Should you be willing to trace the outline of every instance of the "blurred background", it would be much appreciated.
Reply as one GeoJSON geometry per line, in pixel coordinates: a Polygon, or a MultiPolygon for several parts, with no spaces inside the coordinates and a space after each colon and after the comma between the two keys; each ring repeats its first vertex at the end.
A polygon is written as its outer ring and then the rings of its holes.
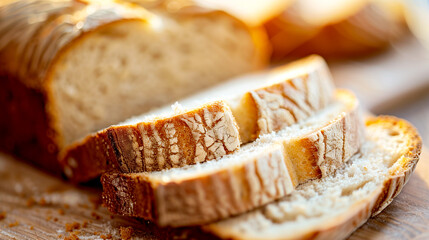
{"type": "MultiPolygon", "coordinates": [[[[263,24],[268,34],[273,50],[271,58],[271,64],[276,65],[311,54],[319,54],[327,59],[338,86],[351,89],[356,93],[367,109],[375,114],[391,114],[408,120],[418,128],[423,138],[425,144],[429,144],[429,0],[332,0],[328,1],[304,0],[263,1],[254,1],[240,6],[248,6],[246,12],[242,9],[229,11],[236,12],[243,19],[252,19],[251,24],[263,24]],[[268,15],[267,9],[273,10],[268,15]]],[[[201,0],[207,3],[223,5],[222,1],[201,0]]],[[[222,6],[230,9],[234,7],[228,6],[222,6]]]]}

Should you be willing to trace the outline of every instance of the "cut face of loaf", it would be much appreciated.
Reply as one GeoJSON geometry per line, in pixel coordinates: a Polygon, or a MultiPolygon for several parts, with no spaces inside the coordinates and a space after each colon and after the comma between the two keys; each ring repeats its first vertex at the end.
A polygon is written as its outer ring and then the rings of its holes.
{"type": "MultiPolygon", "coordinates": [[[[210,160],[232,152],[231,149],[237,149],[236,140],[239,136],[230,134],[236,127],[234,121],[226,107],[221,108],[229,114],[225,114],[231,121],[219,121],[215,128],[232,130],[226,132],[228,141],[222,141],[234,146],[219,149],[211,143],[212,139],[223,138],[218,132],[215,138],[201,130],[197,138],[203,137],[208,144],[202,145],[200,141],[186,141],[187,145],[180,146],[171,157],[170,150],[175,144],[156,139],[156,134],[136,129],[144,125],[164,126],[159,132],[167,132],[167,123],[170,131],[181,132],[195,132],[195,130],[184,128],[195,128],[181,121],[185,118],[189,118],[188,114],[174,116],[173,119],[183,119],[179,121],[171,120],[172,107],[168,106],[131,119],[88,136],[82,140],[73,144],[60,154],[60,160],[66,174],[72,181],[79,182],[86,181],[98,176],[108,169],[115,169],[126,173],[148,171],[156,171],[210,160]],[[175,125],[171,125],[171,121],[178,123],[177,130],[175,125]],[[212,152],[208,146],[218,149],[212,152]],[[153,123],[154,118],[158,119],[153,123]]],[[[255,140],[257,136],[279,130],[304,120],[325,107],[333,100],[333,84],[326,64],[323,59],[317,56],[312,56],[269,72],[265,78],[250,79],[246,78],[231,82],[182,101],[185,106],[194,108],[203,102],[215,99],[223,99],[227,102],[237,123],[242,144],[255,140]]],[[[202,107],[197,111],[211,113],[213,108],[209,104],[202,107]]],[[[203,120],[209,117],[201,115],[203,120]]]]}
{"type": "MultiPolygon", "coordinates": [[[[162,105],[237,75],[258,69],[267,63],[267,54],[265,34],[257,28],[250,28],[243,23],[224,12],[211,10],[168,13],[163,11],[150,12],[138,7],[107,1],[99,4],[85,1],[63,0],[23,0],[0,2],[0,81],[14,81],[14,88],[6,90],[14,97],[1,98],[0,111],[6,115],[11,115],[1,132],[11,132],[10,141],[3,141],[11,145],[11,149],[30,147],[31,143],[40,142],[47,137],[53,141],[48,144],[39,143],[41,148],[53,155],[66,146],[87,135],[133,116],[162,105]],[[23,125],[32,125],[33,133],[25,139],[14,139],[13,133],[23,125]],[[18,110],[25,112],[37,107],[35,112],[44,112],[41,118],[35,120],[16,110],[16,105],[25,107],[18,110]],[[33,91],[38,98],[34,101],[21,91],[33,91]],[[42,121],[48,129],[40,129],[41,124],[34,124],[42,121]],[[41,102],[41,108],[33,102],[41,102]],[[14,131],[7,130],[16,127],[14,131]]],[[[32,154],[32,161],[41,154],[32,154]]]]}
{"type": "Polygon", "coordinates": [[[64,144],[67,145],[87,134],[124,120],[130,116],[144,112],[151,108],[165,104],[239,74],[257,69],[262,63],[256,49],[251,35],[247,29],[237,21],[222,13],[191,16],[190,17],[174,17],[167,15],[156,15],[148,21],[121,22],[104,28],[89,35],[71,51],[67,51],[62,60],[64,65],[58,71],[54,71],[52,91],[58,118],[58,123],[64,138],[64,144]]]}
{"type": "Polygon", "coordinates": [[[406,121],[392,117],[370,118],[366,123],[366,141],[362,146],[360,152],[354,156],[346,163],[345,167],[337,170],[336,174],[302,184],[290,195],[280,200],[248,213],[205,226],[205,230],[209,231],[222,238],[229,239],[306,239],[310,236],[319,239],[344,239],[367,220],[372,215],[376,215],[386,207],[401,190],[408,180],[418,161],[422,143],[420,137],[414,128],[406,121]]]}
{"type": "Polygon", "coordinates": [[[66,159],[65,174],[74,180],[88,180],[99,175],[103,171],[109,169],[116,169],[122,172],[138,172],[153,171],[199,163],[218,158],[236,151],[240,146],[238,127],[226,102],[216,101],[185,112],[178,110],[171,116],[148,118],[137,124],[111,127],[92,135],[84,139],[85,144],[74,147],[61,159],[66,159]]]}
{"type": "Polygon", "coordinates": [[[322,111],[306,120],[278,132],[261,136],[257,141],[245,145],[237,152],[219,159],[204,163],[180,168],[148,173],[132,173],[128,174],[108,173],[102,176],[103,192],[103,201],[110,211],[117,214],[139,217],[151,220],[162,226],[178,226],[199,225],[242,213],[263,205],[291,193],[299,183],[303,183],[311,179],[329,175],[342,166],[359,148],[363,135],[363,125],[359,117],[357,100],[351,93],[339,90],[337,94],[337,101],[322,111]]]}

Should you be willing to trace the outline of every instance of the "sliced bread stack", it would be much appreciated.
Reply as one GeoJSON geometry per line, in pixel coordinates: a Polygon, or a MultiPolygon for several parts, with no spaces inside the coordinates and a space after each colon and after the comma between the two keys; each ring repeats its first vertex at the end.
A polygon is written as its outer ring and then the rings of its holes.
{"type": "MultiPolygon", "coordinates": [[[[103,202],[110,211],[117,214],[142,218],[153,221],[158,225],[178,227],[200,225],[204,231],[225,239],[303,239],[315,237],[325,239],[346,237],[372,214],[376,214],[388,205],[400,191],[414,168],[420,154],[421,142],[417,132],[407,122],[391,117],[375,118],[367,121],[366,126],[362,122],[357,100],[353,94],[345,90],[331,91],[328,101],[302,118],[265,131],[258,128],[257,137],[247,139],[234,151],[203,162],[194,162],[167,168],[147,171],[138,169],[129,172],[113,165],[102,175],[103,193],[103,202]]],[[[266,110],[269,105],[282,110],[278,102],[280,97],[298,106],[297,96],[309,96],[309,87],[298,88],[303,68],[311,76],[308,66],[325,66],[318,57],[313,56],[285,67],[287,73],[282,74],[275,70],[279,75],[290,76],[283,80],[283,91],[261,108],[266,110]]],[[[245,93],[230,98],[243,100],[245,95],[253,97],[261,89],[279,89],[272,87],[282,82],[277,77],[275,83],[251,90],[243,89],[245,93]]],[[[238,105],[225,98],[226,105],[230,107],[233,119],[241,119],[244,110],[234,111],[238,105]]],[[[152,117],[140,116],[125,122],[135,124],[152,117]]],[[[185,105],[194,104],[201,95],[184,101],[185,105]]],[[[151,113],[156,115],[167,111],[162,109],[151,113]]],[[[271,115],[268,121],[274,121],[279,115],[271,115]]],[[[237,127],[248,126],[237,120],[237,127]]],[[[314,106],[304,99],[304,106],[314,106]]],[[[175,117],[185,113],[177,110],[175,117]]],[[[206,109],[213,103],[201,106],[206,109]]],[[[240,131],[239,136],[247,135],[240,131]]],[[[319,91],[319,95],[327,92],[319,91]]],[[[226,96],[219,92],[220,97],[226,96]]],[[[304,107],[298,107],[302,112],[304,107]]]]}
{"type": "Polygon", "coordinates": [[[214,221],[251,210],[291,193],[299,183],[331,174],[352,156],[359,148],[363,135],[363,128],[358,111],[357,100],[348,92],[338,91],[335,103],[306,120],[300,122],[275,133],[262,135],[258,140],[245,145],[239,150],[229,155],[204,163],[161,171],[138,173],[113,173],[105,174],[102,179],[104,190],[103,197],[109,210],[118,214],[140,217],[151,220],[162,226],[179,226],[196,225],[214,221]]]}
{"type": "Polygon", "coordinates": [[[269,52],[265,34],[259,27],[250,27],[241,21],[222,11],[204,8],[193,5],[182,11],[170,12],[160,9],[153,11],[119,1],[33,0],[8,1],[0,1],[0,109],[0,146],[47,169],[58,171],[58,153],[73,142],[87,135],[133,116],[175,100],[240,74],[258,69],[266,65],[269,52]]]}
{"type": "Polygon", "coordinates": [[[162,108],[92,134],[78,142],[64,152],[62,161],[66,173],[75,183],[106,172],[102,179],[104,190],[103,198],[107,207],[115,213],[149,219],[162,226],[186,226],[207,223],[251,210],[290,194],[300,184],[309,180],[329,175],[342,166],[358,150],[363,138],[363,126],[358,109],[358,102],[354,95],[344,90],[334,90],[329,71],[324,60],[317,56],[310,57],[269,72],[265,80],[257,79],[252,82],[241,79],[204,94],[205,100],[200,99],[201,94],[184,100],[185,107],[208,99],[224,99],[205,104],[195,109],[183,110],[176,104],[173,110],[162,108]]]}

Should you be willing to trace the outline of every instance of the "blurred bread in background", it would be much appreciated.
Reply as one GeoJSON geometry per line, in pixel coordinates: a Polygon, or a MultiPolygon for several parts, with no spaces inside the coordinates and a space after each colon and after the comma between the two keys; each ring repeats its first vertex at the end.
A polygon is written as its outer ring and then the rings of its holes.
{"type": "Polygon", "coordinates": [[[340,0],[323,1],[311,0],[297,0],[281,14],[269,21],[265,24],[273,49],[272,60],[281,60],[287,58],[294,58],[316,53],[328,58],[342,58],[363,56],[383,49],[390,45],[389,43],[401,37],[405,31],[405,27],[401,2],[395,0],[391,1],[383,0],[350,0],[346,1],[340,0]]]}
{"type": "Polygon", "coordinates": [[[294,0],[265,0],[263,1],[257,0],[184,0],[118,0],[121,1],[125,1],[137,4],[148,9],[152,9],[159,8],[161,5],[167,11],[174,12],[185,7],[193,7],[197,6],[209,9],[217,9],[228,13],[243,21],[250,26],[259,26],[264,24],[265,22],[282,13],[284,9],[290,6],[294,0]]]}
{"type": "Polygon", "coordinates": [[[410,29],[426,48],[429,49],[429,29],[427,24],[429,23],[429,2],[424,0],[412,0],[408,1],[405,1],[405,15],[406,21],[410,29]]]}

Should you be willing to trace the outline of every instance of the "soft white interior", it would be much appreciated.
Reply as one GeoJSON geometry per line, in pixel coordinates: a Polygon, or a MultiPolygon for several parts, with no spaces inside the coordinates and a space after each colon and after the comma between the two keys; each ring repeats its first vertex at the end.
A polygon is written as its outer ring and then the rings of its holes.
{"type": "Polygon", "coordinates": [[[335,175],[311,181],[298,187],[292,194],[276,202],[259,209],[237,217],[229,219],[213,224],[218,231],[227,232],[243,238],[262,239],[281,237],[285,239],[313,230],[324,227],[336,218],[348,213],[353,205],[367,197],[378,188],[389,175],[388,170],[407,149],[404,133],[396,133],[392,134],[392,130],[379,125],[372,125],[367,128],[367,139],[361,148],[360,153],[355,155],[346,165],[343,169],[338,170],[335,175]]]}
{"type": "Polygon", "coordinates": [[[253,69],[259,60],[255,60],[255,48],[249,32],[225,15],[188,17],[163,16],[157,13],[157,17],[146,23],[139,21],[122,22],[105,27],[87,35],[66,53],[53,72],[53,96],[56,101],[54,110],[58,113],[58,127],[63,136],[64,146],[90,133],[99,130],[160,105],[167,103],[231,77],[253,69]]]}
{"type": "Polygon", "coordinates": [[[153,180],[166,182],[183,180],[188,178],[192,178],[226,169],[230,169],[237,165],[241,165],[247,161],[252,161],[259,155],[266,154],[266,152],[276,148],[275,143],[290,139],[307,134],[325,126],[343,112],[347,107],[345,103],[339,101],[334,103],[330,106],[311,117],[300,123],[292,125],[279,132],[267,134],[262,136],[255,141],[241,147],[238,151],[233,154],[224,156],[218,159],[194,165],[185,166],[185,167],[147,173],[140,173],[149,177],[153,180]]]}

